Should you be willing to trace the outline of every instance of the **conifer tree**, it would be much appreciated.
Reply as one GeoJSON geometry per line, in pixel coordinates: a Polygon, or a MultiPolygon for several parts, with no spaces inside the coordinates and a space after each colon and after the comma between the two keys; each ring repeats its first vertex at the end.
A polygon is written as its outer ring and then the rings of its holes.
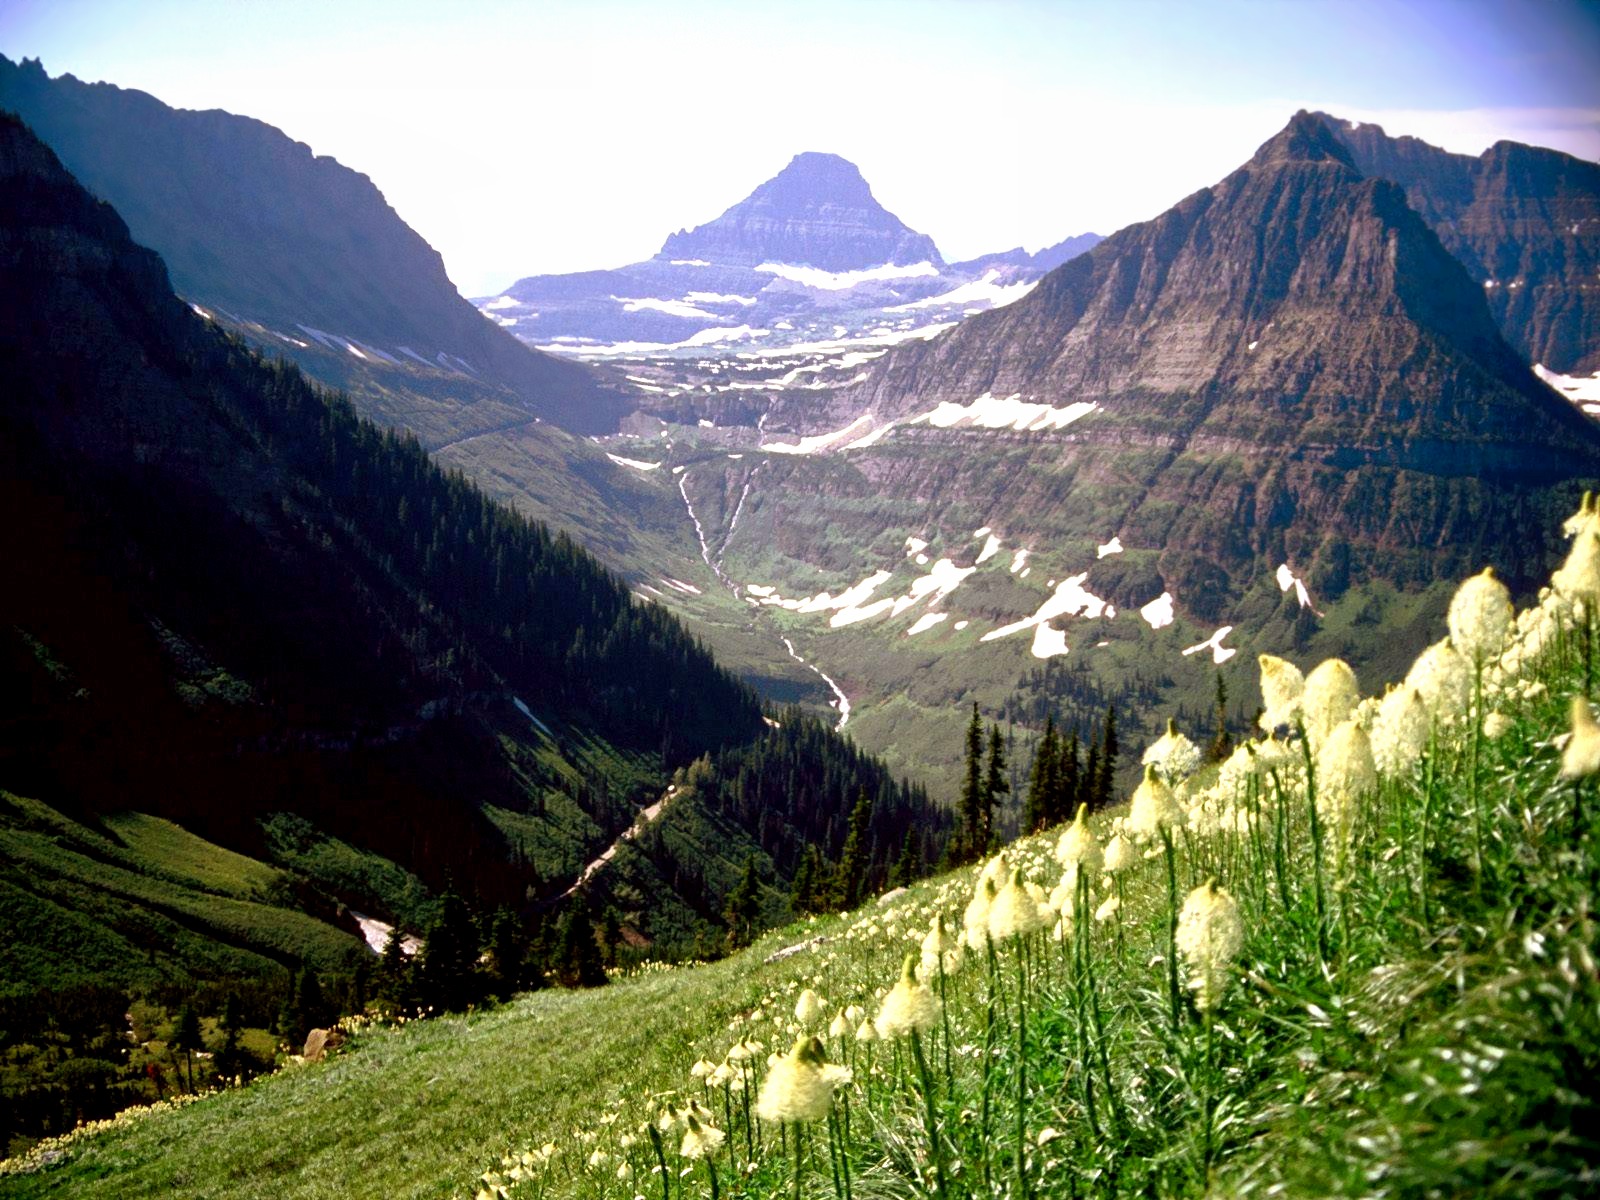
{"type": "Polygon", "coordinates": [[[1227,728],[1227,688],[1222,672],[1218,670],[1216,678],[1215,700],[1216,706],[1216,723],[1215,732],[1208,748],[1208,760],[1212,762],[1221,762],[1229,756],[1232,748],[1232,739],[1227,728]]]}
{"type": "Polygon", "coordinates": [[[860,903],[867,888],[870,828],[873,806],[870,795],[863,786],[850,815],[848,830],[837,872],[836,883],[836,900],[841,909],[852,909],[860,903]]]}
{"type": "Polygon", "coordinates": [[[747,857],[741,880],[728,895],[724,909],[724,917],[728,926],[728,949],[737,949],[753,941],[759,925],[761,912],[759,880],[755,855],[747,857]]]}
{"type": "Polygon", "coordinates": [[[377,1000],[398,1010],[404,1010],[414,1005],[412,968],[412,959],[404,952],[403,945],[404,938],[400,929],[396,927],[391,930],[380,957],[374,991],[377,1000]]]}
{"type": "Polygon", "coordinates": [[[893,886],[902,887],[909,886],[922,876],[922,866],[920,845],[914,829],[907,829],[900,853],[892,871],[891,882],[893,886]]]}
{"type": "Polygon", "coordinates": [[[791,909],[797,917],[820,911],[823,906],[819,901],[826,890],[825,871],[817,848],[812,844],[807,844],[801,854],[794,881],[791,896],[791,909]]]}
{"type": "Polygon", "coordinates": [[[480,951],[478,932],[465,901],[452,890],[447,890],[440,898],[437,916],[429,926],[421,955],[420,980],[423,1003],[445,1010],[463,1010],[479,999],[479,980],[477,968],[480,951]]]}
{"type": "Polygon", "coordinates": [[[995,812],[1010,791],[1004,745],[997,723],[990,725],[987,766],[983,788],[982,823],[980,845],[983,853],[988,853],[996,838],[995,812]]]}
{"type": "Polygon", "coordinates": [[[1051,822],[1053,808],[1053,792],[1057,779],[1057,738],[1052,715],[1047,715],[1045,729],[1035,752],[1023,816],[1024,830],[1029,833],[1037,832],[1051,822]]]}
{"type": "Polygon", "coordinates": [[[489,944],[491,969],[495,992],[502,999],[508,998],[520,987],[527,955],[527,943],[519,919],[509,907],[501,906],[495,913],[491,926],[489,944]]]}
{"type": "Polygon", "coordinates": [[[1100,809],[1110,805],[1114,792],[1114,779],[1119,748],[1116,730],[1116,717],[1114,707],[1108,704],[1102,734],[1102,742],[1097,775],[1093,777],[1091,809],[1100,809]]]}
{"type": "Polygon", "coordinates": [[[962,825],[962,859],[970,860],[982,854],[987,846],[983,817],[984,795],[982,771],[982,753],[983,747],[982,724],[975,701],[965,736],[965,767],[959,809],[962,825]]]}
{"type": "Polygon", "coordinates": [[[196,1090],[195,1086],[192,1055],[194,1051],[204,1050],[199,1020],[191,1005],[185,1004],[180,1007],[175,1020],[171,1044],[172,1049],[183,1051],[188,1089],[192,1094],[196,1090]]]}
{"type": "Polygon", "coordinates": [[[1053,795],[1055,803],[1052,814],[1052,821],[1057,823],[1072,818],[1076,813],[1079,804],[1084,802],[1083,776],[1080,761],[1080,745],[1078,731],[1074,728],[1068,741],[1058,760],[1057,769],[1057,787],[1053,795]]]}
{"type": "Polygon", "coordinates": [[[556,970],[558,980],[566,987],[593,987],[605,984],[607,980],[587,899],[581,891],[573,896],[559,924],[557,933],[556,970]]]}
{"type": "Polygon", "coordinates": [[[1099,769],[1100,759],[1100,738],[1097,730],[1091,741],[1080,777],[1078,795],[1080,803],[1089,804],[1091,808],[1095,808],[1096,785],[1100,775],[1099,769]]]}

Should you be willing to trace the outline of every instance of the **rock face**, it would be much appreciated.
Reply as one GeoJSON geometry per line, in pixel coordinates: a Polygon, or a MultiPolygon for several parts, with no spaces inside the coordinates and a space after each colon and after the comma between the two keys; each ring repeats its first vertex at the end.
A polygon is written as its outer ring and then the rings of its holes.
{"type": "Polygon", "coordinates": [[[117,206],[137,241],[162,254],[177,292],[337,386],[349,381],[319,368],[318,356],[395,375],[408,391],[425,387],[441,375],[467,386],[497,385],[528,410],[586,433],[614,426],[618,404],[583,367],[533,352],[479,313],[456,292],[436,251],[402,221],[369,179],[256,120],[219,111],[175,110],[146,93],[48,75],[36,59],[16,64],[0,55],[0,106],[21,115],[91,192],[117,206]]]}
{"type": "MultiPolygon", "coordinates": [[[[766,430],[835,430],[864,415],[899,425],[855,462],[868,473],[893,445],[960,440],[969,459],[1005,453],[1008,479],[1018,471],[1016,439],[969,423],[942,433],[912,421],[942,405],[967,406],[983,395],[1055,407],[1096,405],[1062,430],[1029,434],[1038,470],[1143,481],[1117,522],[1124,541],[1162,546],[1162,570],[1178,599],[1202,613],[1223,611],[1223,596],[1267,554],[1290,554],[1297,564],[1332,557],[1383,578],[1404,557],[1409,578],[1449,578],[1480,557],[1527,579],[1548,567],[1529,516],[1554,487],[1551,514],[1572,501],[1562,483],[1600,474],[1600,431],[1537,380],[1499,333],[1479,286],[1444,248],[1394,182],[1365,177],[1329,121],[1303,112],[1238,171],[1151,221],[1127,228],[1047,276],[1036,290],[1007,308],[973,317],[937,339],[898,346],[876,364],[865,382],[822,400],[785,395],[769,417],[766,430]]],[[[902,458],[892,488],[935,489],[934,479],[910,480],[902,458]]]]}
{"type": "Polygon", "coordinates": [[[910,229],[878,203],[856,165],[837,155],[809,152],[796,155],[782,171],[713,221],[669,236],[657,258],[670,260],[704,260],[719,264],[753,266],[768,262],[807,265],[836,273],[886,265],[943,264],[932,239],[910,229]]]}
{"type": "Polygon", "coordinates": [[[1530,360],[1565,374],[1582,375],[1600,370],[1600,165],[1549,149],[1502,141],[1478,157],[1447,152],[1413,137],[1390,138],[1381,127],[1322,117],[1363,175],[1392,180],[1404,188],[1409,201],[1484,291],[1488,305],[1506,339],[1530,360]]]}

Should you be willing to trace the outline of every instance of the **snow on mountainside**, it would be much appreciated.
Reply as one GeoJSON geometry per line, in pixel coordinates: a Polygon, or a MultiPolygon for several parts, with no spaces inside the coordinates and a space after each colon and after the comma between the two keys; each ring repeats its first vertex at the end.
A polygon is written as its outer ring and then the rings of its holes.
{"type": "Polygon", "coordinates": [[[910,229],[878,203],[856,165],[833,154],[802,153],[743,200],[706,224],[670,235],[654,258],[617,269],[523,278],[501,295],[477,300],[481,312],[519,338],[543,349],[590,360],[649,354],[683,356],[724,341],[761,341],[764,347],[788,347],[866,338],[881,346],[1019,299],[1051,268],[1098,243],[1096,234],[1081,234],[1031,255],[1020,248],[955,265],[946,264],[931,238],[910,229]]]}

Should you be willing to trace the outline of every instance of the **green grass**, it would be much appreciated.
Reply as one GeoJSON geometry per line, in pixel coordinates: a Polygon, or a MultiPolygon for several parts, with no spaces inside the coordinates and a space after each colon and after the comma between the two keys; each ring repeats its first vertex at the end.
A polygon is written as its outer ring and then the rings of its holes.
{"type": "MultiPolygon", "coordinates": [[[[1489,699],[1511,727],[1490,741],[1471,717],[1440,727],[1421,759],[1361,793],[1347,841],[1312,814],[1316,792],[1291,763],[1227,796],[1244,816],[1236,831],[1176,830],[1170,860],[1158,841],[1115,880],[1095,874],[1091,907],[1116,894],[1123,906],[1100,921],[1081,916],[1065,942],[1041,932],[974,954],[950,981],[946,1014],[922,1039],[929,1074],[913,1069],[908,1045],[827,1039],[828,1057],[854,1067],[844,1148],[854,1196],[1038,1196],[1557,1196],[1585,1194],[1600,1167],[1600,988],[1591,905],[1600,877],[1596,784],[1558,779],[1569,699],[1586,688],[1582,634],[1573,632],[1489,699]],[[1178,899],[1213,878],[1237,899],[1244,934],[1238,955],[1222,965],[1222,1001],[1207,1013],[1169,987],[1169,864],[1178,899]],[[929,1168],[949,1164],[943,1190],[929,1168]]],[[[539,993],[490,1012],[362,1033],[350,1054],[70,1143],[58,1164],[1,1179],[15,1196],[430,1197],[472,1195],[505,1154],[554,1143],[556,1155],[511,1194],[599,1198],[664,1195],[641,1123],[695,1096],[730,1138],[714,1161],[728,1194],[795,1195],[791,1133],[747,1125],[740,1096],[709,1090],[688,1072],[697,1059],[719,1062],[739,1036],[781,1051],[793,1041],[800,989],[822,993],[827,1018],[852,1003],[873,1013],[934,915],[960,921],[975,879],[966,869],[845,917],[792,925],[718,965],[643,973],[595,993],[539,993]],[[822,935],[826,942],[773,964],[763,960],[776,947],[822,935]],[[627,1187],[614,1174],[624,1160],[636,1174],[627,1187]]],[[[1060,876],[1049,835],[1008,847],[1007,861],[1048,888],[1060,876]]],[[[704,1165],[678,1160],[675,1134],[664,1144],[670,1198],[709,1195],[704,1165]]],[[[824,1126],[817,1126],[798,1194],[835,1194],[824,1126]]],[[[1093,819],[1102,840],[1115,813],[1093,819]]]]}
{"type": "Polygon", "coordinates": [[[136,813],[124,813],[107,817],[103,823],[137,858],[204,891],[244,898],[266,892],[282,876],[280,872],[263,863],[211,843],[162,818],[136,813]]]}

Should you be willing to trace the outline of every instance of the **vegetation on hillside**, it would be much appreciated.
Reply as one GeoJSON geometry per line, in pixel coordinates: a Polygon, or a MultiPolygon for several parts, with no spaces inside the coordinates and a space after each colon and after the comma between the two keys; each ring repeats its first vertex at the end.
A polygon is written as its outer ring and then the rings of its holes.
{"type": "Polygon", "coordinates": [[[927,1195],[1576,1195],[1594,1178],[1600,995],[1591,900],[1600,871],[1595,815],[1600,733],[1593,716],[1595,609],[1600,603],[1600,514],[1591,504],[1568,526],[1576,545],[1550,590],[1520,614],[1490,575],[1463,584],[1450,611],[1450,636],[1425,651],[1401,686],[1363,700],[1347,667],[1332,660],[1307,673],[1281,659],[1262,659],[1268,735],[1240,745],[1219,767],[1177,730],[1148,748],[1145,777],[1128,808],[1014,844],[996,859],[843,918],[818,919],[711,968],[646,973],[602,993],[527,998],[479,1020],[361,1037],[349,1057],[60,1148],[62,1160],[9,1180],[20,1194],[147,1194],[173,1178],[233,1179],[227,1194],[265,1194],[252,1167],[273,1147],[275,1195],[329,1195],[358,1178],[361,1190],[442,1195],[475,1143],[485,1174],[455,1187],[490,1196],[927,1195]],[[347,1125],[284,1154],[285,1122],[338,1111],[347,1125]],[[425,1081],[430,1097],[400,1128],[377,1119],[391,1087],[408,1096],[425,1081]]]}

